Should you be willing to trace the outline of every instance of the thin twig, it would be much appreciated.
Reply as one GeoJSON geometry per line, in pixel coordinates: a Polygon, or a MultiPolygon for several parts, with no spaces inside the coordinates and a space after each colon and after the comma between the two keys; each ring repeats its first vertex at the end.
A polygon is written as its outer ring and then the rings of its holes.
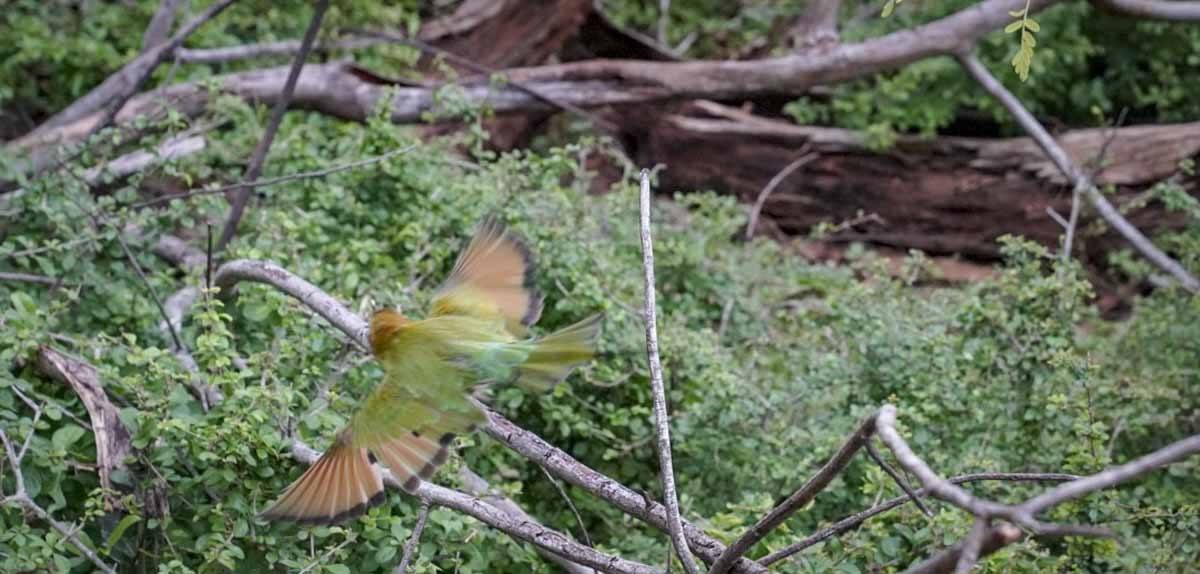
{"type": "Polygon", "coordinates": [[[1178,280],[1184,289],[1194,294],[1200,293],[1200,282],[1178,262],[1160,250],[1109,202],[1088,177],[1021,102],[994,77],[972,52],[957,54],[958,61],[973,79],[987,92],[1000,102],[1049,157],[1073,185],[1073,193],[1082,193],[1104,220],[1120,234],[1146,259],[1178,280]]]}
{"type": "Polygon", "coordinates": [[[578,509],[568,494],[565,488],[543,467],[539,465],[539,468],[556,489],[574,516],[580,529],[581,534],[586,545],[590,547],[594,547],[592,540],[580,513],[578,509]]]}
{"type": "Polygon", "coordinates": [[[59,286],[68,285],[60,278],[16,272],[0,272],[0,281],[4,281],[30,283],[54,286],[59,286]]]}
{"type": "MultiPolygon", "coordinates": [[[[294,58],[282,92],[273,109],[265,130],[253,153],[243,178],[243,183],[252,183],[259,178],[267,155],[292,97],[304,63],[314,43],[323,18],[330,4],[330,0],[318,0],[314,9],[314,14],[302,40],[301,46],[294,58]]],[[[217,251],[223,251],[235,235],[253,188],[243,186],[236,191],[231,206],[230,211],[217,244],[217,251]]]]}
{"type": "Polygon", "coordinates": [[[868,441],[865,446],[869,456],[874,460],[912,500],[926,517],[932,517],[933,513],[920,499],[911,488],[900,474],[886,462],[878,452],[871,441],[868,441]]]}
{"type": "Polygon", "coordinates": [[[660,475],[671,540],[687,574],[698,574],[699,570],[693,560],[683,534],[673,468],[668,415],[658,345],[656,313],[654,263],[651,223],[650,172],[643,168],[640,177],[640,225],[645,287],[644,317],[646,328],[646,348],[649,365],[657,439],[656,443],[660,467],[660,475]]]}
{"type": "Polygon", "coordinates": [[[116,233],[115,237],[127,260],[147,290],[167,327],[167,330],[173,343],[175,349],[179,349],[183,348],[183,344],[172,321],[156,291],[149,281],[143,270],[120,233],[116,233]]]}
{"type": "Polygon", "coordinates": [[[58,521],[47,511],[30,498],[26,490],[23,473],[20,466],[23,457],[18,455],[4,430],[0,428],[0,439],[12,472],[15,491],[12,495],[4,496],[0,492],[0,505],[14,505],[36,516],[56,530],[74,547],[97,568],[106,574],[116,574],[114,569],[106,563],[89,547],[81,541],[75,529],[70,528],[58,521]]]}
{"type": "Polygon", "coordinates": [[[129,205],[133,209],[139,209],[149,207],[179,199],[185,199],[197,196],[219,194],[238,189],[257,189],[297,180],[323,177],[339,172],[361,168],[381,162],[416,149],[417,145],[415,144],[393,150],[383,154],[361,160],[308,172],[293,174],[211,188],[207,188],[160,196],[152,199],[129,205]]]}
{"type": "Polygon", "coordinates": [[[807,151],[811,146],[806,143],[801,149],[798,157],[778,172],[759,193],[750,211],[745,236],[746,241],[752,239],[757,226],[760,215],[768,198],[781,183],[794,172],[805,165],[817,159],[820,155],[807,151]]]}
{"type": "Polygon", "coordinates": [[[432,503],[427,499],[421,499],[420,507],[415,525],[409,539],[404,547],[402,557],[400,562],[394,570],[394,574],[407,574],[410,565],[415,556],[421,536],[425,527],[432,503]]]}
{"type": "MultiPolygon", "coordinates": [[[[854,529],[869,519],[894,509],[915,499],[911,496],[905,495],[884,502],[838,521],[832,525],[763,558],[759,562],[765,567],[792,556],[824,541],[854,529]]],[[[981,481],[1064,481],[1077,480],[1078,476],[1059,473],[975,473],[947,479],[950,483],[956,485],[981,481]]],[[[926,488],[920,488],[913,492],[918,497],[923,497],[929,492],[926,488]]]]}
{"type": "Polygon", "coordinates": [[[839,450],[807,482],[753,525],[727,548],[710,569],[709,574],[725,574],[735,561],[798,510],[806,505],[838,475],[845,469],[859,449],[868,443],[875,430],[876,415],[872,414],[861,422],[839,450]]]}

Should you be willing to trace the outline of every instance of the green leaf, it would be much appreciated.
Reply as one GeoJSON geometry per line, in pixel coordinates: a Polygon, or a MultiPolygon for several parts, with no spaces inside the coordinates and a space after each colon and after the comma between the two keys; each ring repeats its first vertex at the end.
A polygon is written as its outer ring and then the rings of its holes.
{"type": "Polygon", "coordinates": [[[1023,23],[1020,19],[1011,23],[1005,27],[1004,32],[1007,34],[1015,32],[1022,29],[1023,23]]]}
{"type": "Polygon", "coordinates": [[[73,424],[67,424],[53,433],[52,438],[52,444],[56,450],[64,451],[82,437],[87,432],[83,428],[73,424]]]}
{"type": "Polygon", "coordinates": [[[333,564],[325,566],[325,571],[334,574],[350,574],[350,570],[347,566],[340,564],[333,564]]]}
{"type": "Polygon", "coordinates": [[[888,0],[882,10],[881,17],[886,18],[890,17],[894,11],[896,6],[897,2],[896,0],[888,0]]]}
{"type": "Polygon", "coordinates": [[[136,515],[128,515],[123,517],[108,537],[105,544],[105,553],[109,552],[121,538],[127,529],[141,520],[141,517],[136,515]]]}
{"type": "Polygon", "coordinates": [[[1040,24],[1031,18],[1024,20],[1025,28],[1031,32],[1035,32],[1035,33],[1040,31],[1040,24]]]}
{"type": "Polygon", "coordinates": [[[259,303],[245,305],[242,310],[243,315],[248,321],[255,322],[263,322],[269,317],[271,309],[266,304],[259,303]]]}

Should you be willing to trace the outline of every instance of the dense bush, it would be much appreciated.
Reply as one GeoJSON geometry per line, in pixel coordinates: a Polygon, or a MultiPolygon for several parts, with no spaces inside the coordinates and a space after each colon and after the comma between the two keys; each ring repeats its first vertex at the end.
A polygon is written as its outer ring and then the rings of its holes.
{"type": "MultiPolygon", "coordinates": [[[[1141,302],[1130,321],[1101,323],[1088,305],[1090,289],[1074,267],[1019,239],[1008,241],[1009,263],[1001,277],[964,290],[923,290],[909,286],[931,272],[918,255],[911,258],[905,279],[891,279],[867,253],[847,269],[806,264],[783,244],[735,241],[744,211],[728,198],[701,193],[676,196],[655,208],[663,349],[675,425],[679,478],[685,511],[719,537],[732,537],[814,470],[862,417],[887,400],[899,404],[906,434],[941,472],[953,474],[986,470],[1092,472],[1197,430],[1195,393],[1200,304],[1167,289],[1141,302]]],[[[206,415],[183,386],[188,376],[170,356],[154,305],[114,239],[127,221],[148,230],[200,229],[223,216],[223,200],[205,195],[160,211],[128,209],[137,180],[96,196],[68,174],[37,182],[12,206],[0,255],[12,269],[60,277],[67,286],[55,289],[6,283],[0,362],[15,366],[0,381],[48,406],[38,425],[12,391],[0,393],[0,419],[16,441],[35,433],[24,469],[32,496],[62,519],[82,521],[84,539],[133,571],[302,569],[333,572],[386,572],[413,523],[415,499],[398,493],[362,519],[338,527],[310,529],[256,522],[252,516],[300,471],[287,452],[280,431],[290,425],[320,449],[379,375],[378,367],[344,351],[344,338],[290,299],[265,287],[243,286],[236,299],[204,298],[182,331],[209,381],[223,390],[228,400],[206,415]],[[95,455],[80,403],[67,389],[39,376],[29,361],[37,344],[54,345],[95,363],[134,438],[136,453],[122,479],[131,518],[121,522],[104,515],[96,475],[83,469],[95,455]],[[355,365],[344,378],[326,382],[342,360],[355,365]],[[235,355],[247,361],[245,371],[231,366],[235,355]]],[[[585,142],[539,154],[482,155],[473,169],[446,162],[452,142],[441,140],[369,168],[264,188],[229,256],[272,259],[360,309],[377,303],[421,309],[477,220],[498,212],[530,240],[542,263],[538,282],[549,298],[541,329],[550,330],[598,309],[608,312],[601,359],[546,397],[532,397],[510,388],[497,394],[495,405],[581,460],[638,489],[657,491],[639,309],[641,288],[634,188],[622,182],[606,195],[591,197],[581,159],[606,147],[585,142]]],[[[1134,486],[1057,509],[1055,518],[1106,523],[1123,533],[1122,542],[1074,540],[1050,544],[1024,543],[990,560],[988,568],[1018,571],[1182,568],[1198,550],[1195,462],[1176,466],[1134,486]]],[[[933,520],[900,509],[783,567],[790,571],[860,570],[879,563],[897,569],[967,531],[969,519],[945,507],[933,520]]],[[[298,173],[411,144],[410,132],[377,119],[362,127],[311,115],[289,115],[268,166],[273,173],[298,173]]],[[[547,569],[530,550],[459,514],[435,510],[421,555],[421,570],[520,571],[547,569]]],[[[580,534],[566,503],[538,469],[480,435],[462,439],[461,459],[555,528],[580,534]]],[[[881,472],[860,460],[808,509],[771,536],[760,551],[774,548],[896,490],[881,472]]],[[[9,507],[1,511],[0,556],[6,572],[82,563],[81,559],[44,525],[9,507]]],[[[256,112],[227,101],[218,113],[239,119],[214,137],[207,152],[166,167],[162,172],[196,180],[233,176],[260,129],[256,112]]],[[[666,551],[665,538],[582,493],[568,489],[598,547],[657,564],[666,551]]],[[[178,271],[133,244],[155,292],[163,298],[182,283],[178,271]]],[[[994,484],[978,487],[991,496],[1016,497],[1033,489],[994,484]]]]}
{"type": "MultiPolygon", "coordinates": [[[[1137,301],[1129,320],[1102,322],[1091,308],[1091,287],[1076,267],[1018,238],[1006,240],[1007,263],[999,277],[962,289],[923,288],[933,269],[915,252],[898,279],[865,250],[843,268],[807,263],[786,244],[734,240],[745,220],[743,207],[717,194],[682,190],[655,205],[660,325],[684,514],[721,539],[731,539],[800,484],[835,450],[860,419],[888,401],[900,406],[902,431],[939,472],[1038,471],[1090,473],[1200,431],[1200,300],[1166,288],[1137,301]]],[[[182,333],[208,383],[221,388],[227,400],[206,414],[185,388],[190,376],[171,355],[153,299],[200,281],[149,254],[156,233],[181,233],[202,247],[208,222],[218,229],[227,205],[222,196],[200,196],[156,209],[134,209],[140,184],[174,177],[191,184],[235,180],[262,130],[264,111],[223,99],[199,124],[210,126],[207,151],[128,180],[87,189],[75,174],[133,146],[148,147],[188,127],[174,117],[133,145],[111,150],[105,134],[66,171],[34,182],[0,214],[0,267],[62,279],[58,287],[0,281],[0,426],[17,442],[33,435],[22,467],[30,496],[60,520],[80,524],[79,537],[124,572],[388,572],[414,523],[418,501],[398,492],[364,517],[336,527],[302,528],[258,522],[253,516],[302,470],[286,450],[285,428],[321,449],[381,374],[337,332],[296,302],[266,287],[242,285],[235,299],[209,292],[191,312],[182,333]],[[106,513],[84,407],[70,390],[38,373],[33,360],[38,345],[52,346],[94,363],[137,449],[117,479],[128,514],[106,513]],[[138,224],[146,239],[129,242],[149,282],[140,281],[116,239],[128,224],[138,224]],[[16,390],[45,407],[37,424],[16,390]]],[[[272,259],[363,312],[378,304],[421,310],[478,220],[496,212],[527,237],[540,260],[539,286],[548,295],[541,333],[600,309],[608,313],[599,359],[545,397],[504,389],[494,397],[497,408],[589,465],[639,490],[658,492],[640,310],[642,289],[635,189],[625,180],[603,195],[590,195],[586,156],[609,152],[605,143],[583,140],[542,152],[483,153],[473,132],[433,141],[373,166],[261,189],[227,257],[272,259]],[[474,165],[449,161],[454,149],[475,149],[474,165]]],[[[1195,66],[1180,54],[1196,41],[1195,30],[1147,23],[1119,35],[1081,3],[1045,13],[1036,69],[1023,94],[1040,112],[1087,124],[1092,104],[1106,115],[1125,105],[1157,118],[1195,117],[1195,93],[1181,89],[1182,71],[1140,84],[1159,66],[1195,66]],[[1108,71],[1085,83],[1099,53],[1109,54],[1108,71]]],[[[1199,464],[1193,459],[1123,488],[1063,505],[1053,519],[1105,524],[1122,534],[1118,541],[1073,539],[1018,544],[983,562],[982,572],[1185,572],[1200,554],[1199,464]]],[[[155,2],[141,1],[138,21],[124,19],[125,4],[101,4],[87,21],[65,11],[60,22],[37,18],[38,2],[19,2],[0,15],[4,24],[30,30],[16,46],[0,45],[0,106],[12,101],[35,118],[59,109],[133,54],[155,2]],[[57,87],[10,80],[34,76],[57,87]]],[[[947,62],[930,61],[884,77],[836,88],[835,103],[805,102],[817,120],[870,129],[938,129],[965,105],[987,108],[947,62]]],[[[902,507],[776,568],[788,572],[896,571],[963,536],[970,517],[942,504],[932,519],[902,507]]],[[[358,126],[307,113],[288,115],[267,164],[267,176],[298,173],[374,156],[418,141],[415,133],[377,118],[358,126]]],[[[552,572],[530,548],[455,512],[432,512],[415,572],[552,572]]],[[[436,480],[454,485],[454,465],[466,463],[548,525],[584,538],[562,495],[537,467],[478,434],[460,439],[458,455],[436,480]]],[[[900,493],[865,457],[753,553],[776,550],[828,522],[900,493]]],[[[50,527],[8,505],[0,509],[0,571],[89,571],[91,566],[50,527]]],[[[665,561],[667,538],[576,489],[567,488],[596,547],[654,565],[665,561]]],[[[195,38],[198,46],[295,37],[308,17],[302,3],[243,2],[195,38]]],[[[1168,187],[1159,191],[1196,223],[1166,240],[1194,270],[1200,257],[1200,220],[1194,201],[1168,187]]],[[[857,24],[845,36],[874,34],[936,16],[958,5],[905,4],[892,20],[857,24]]],[[[331,22],[408,22],[410,12],[339,8],[331,22]]],[[[990,497],[1015,501],[1041,487],[988,482],[971,488],[990,497]]],[[[984,51],[995,70],[1006,65],[1012,40],[997,36],[984,51]]],[[[381,50],[365,57],[400,70],[406,52],[381,50]]],[[[697,13],[712,2],[674,2],[681,14],[697,13]]],[[[12,493],[12,474],[0,472],[0,492],[12,493]]],[[[214,69],[182,67],[176,74],[205,75],[214,69]]],[[[622,19],[628,3],[607,2],[622,19]]],[[[731,26],[758,18],[749,8],[731,26]]],[[[1130,274],[1148,272],[1128,256],[1130,274]]],[[[698,54],[724,49],[699,43],[698,54]]]]}

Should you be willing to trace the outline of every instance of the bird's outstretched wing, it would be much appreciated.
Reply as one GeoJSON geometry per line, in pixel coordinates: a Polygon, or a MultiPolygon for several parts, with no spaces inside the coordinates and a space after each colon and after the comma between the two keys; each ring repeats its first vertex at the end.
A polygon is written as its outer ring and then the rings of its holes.
{"type": "Polygon", "coordinates": [[[520,238],[508,230],[496,218],[488,218],[482,223],[468,246],[460,255],[450,275],[433,299],[430,316],[467,315],[483,318],[503,318],[510,333],[523,336],[526,327],[536,322],[542,312],[542,296],[533,285],[535,267],[532,254],[520,238]]]}
{"type": "Polygon", "coordinates": [[[485,413],[469,399],[464,389],[467,383],[464,370],[439,358],[427,348],[398,346],[398,352],[387,357],[394,368],[387,368],[384,380],[372,391],[328,450],[260,516],[269,519],[284,519],[304,523],[333,524],[356,516],[384,500],[381,473],[371,463],[368,453],[388,468],[406,491],[413,493],[448,459],[448,449],[455,435],[467,432],[487,422],[485,413]]]}

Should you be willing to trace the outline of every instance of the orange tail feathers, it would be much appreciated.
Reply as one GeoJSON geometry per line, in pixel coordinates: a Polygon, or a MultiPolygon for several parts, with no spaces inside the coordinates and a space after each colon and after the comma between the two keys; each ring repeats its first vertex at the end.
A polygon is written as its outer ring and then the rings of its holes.
{"type": "Polygon", "coordinates": [[[382,502],[385,498],[382,479],[379,470],[372,465],[366,449],[354,447],[339,438],[318,460],[287,488],[277,501],[258,516],[268,520],[287,520],[307,524],[335,524],[362,514],[369,508],[382,502]]]}

